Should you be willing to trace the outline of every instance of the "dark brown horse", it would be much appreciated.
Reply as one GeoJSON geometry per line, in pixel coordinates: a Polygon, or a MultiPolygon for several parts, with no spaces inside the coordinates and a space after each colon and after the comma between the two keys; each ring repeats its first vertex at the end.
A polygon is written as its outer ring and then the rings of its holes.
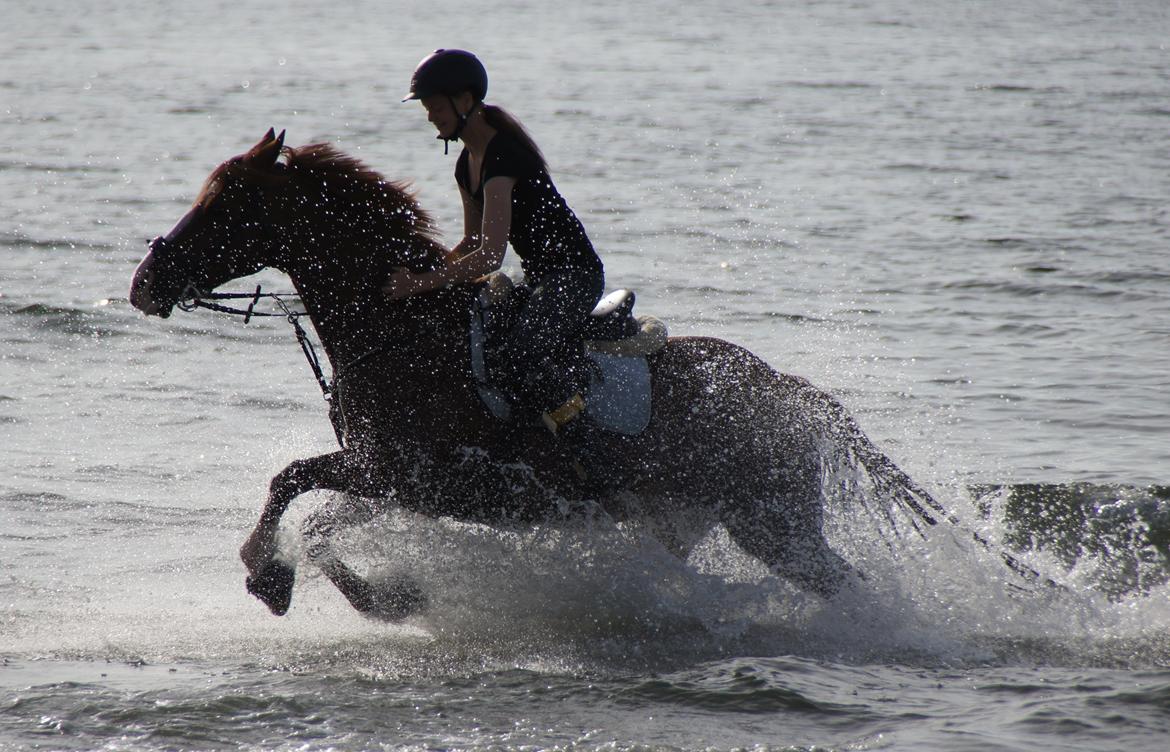
{"type": "MultiPolygon", "coordinates": [[[[392,503],[425,514],[500,525],[544,520],[587,498],[618,520],[637,514],[669,550],[683,558],[713,525],[722,524],[740,547],[798,586],[829,597],[860,579],[851,566],[826,544],[822,531],[822,484],[828,454],[847,446],[878,488],[913,511],[913,519],[933,524],[937,505],[866,439],[840,404],[802,379],[778,373],[743,348],[714,338],[676,337],[651,358],[652,419],[641,436],[613,436],[602,443],[604,475],[583,480],[575,470],[573,451],[541,426],[499,422],[480,403],[469,369],[468,314],[473,288],[453,287],[401,301],[389,301],[379,289],[390,270],[404,266],[420,272],[441,265],[444,252],[430,219],[406,190],[325,144],[288,148],[271,130],[254,148],[214,169],[193,207],[166,237],[156,239],[133,275],[130,299],[144,313],[166,317],[182,298],[271,266],[290,276],[332,365],[345,449],[293,462],[274,477],[257,526],[241,549],[251,590],[279,615],[288,608],[293,572],[277,560],[276,532],[283,513],[298,495],[319,488],[356,496],[370,513],[392,503]]],[[[317,563],[358,610],[403,615],[417,605],[417,594],[404,592],[387,607],[367,581],[334,555],[317,563]]]]}

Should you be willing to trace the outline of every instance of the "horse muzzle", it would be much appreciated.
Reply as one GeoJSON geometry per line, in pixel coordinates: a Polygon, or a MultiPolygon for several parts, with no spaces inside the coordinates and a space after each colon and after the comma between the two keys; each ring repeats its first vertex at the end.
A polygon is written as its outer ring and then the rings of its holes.
{"type": "Polygon", "coordinates": [[[136,268],[133,274],[129,294],[129,302],[146,315],[156,315],[162,318],[168,317],[176,301],[167,302],[159,300],[158,291],[159,276],[157,266],[167,246],[166,240],[162,237],[157,237],[149,242],[149,251],[136,268]]]}

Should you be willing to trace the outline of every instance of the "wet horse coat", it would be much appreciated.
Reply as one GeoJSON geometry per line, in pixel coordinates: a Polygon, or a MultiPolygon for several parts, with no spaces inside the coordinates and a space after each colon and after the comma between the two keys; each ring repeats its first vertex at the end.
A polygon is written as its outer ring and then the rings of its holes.
{"type": "MultiPolygon", "coordinates": [[[[572,451],[539,427],[500,422],[485,409],[470,371],[467,320],[473,289],[456,286],[401,301],[386,300],[379,287],[391,269],[406,267],[419,271],[438,267],[445,249],[436,240],[431,220],[404,189],[325,144],[289,149],[271,130],[252,150],[221,165],[210,176],[193,208],[167,236],[156,240],[134,274],[130,300],[146,313],[164,316],[191,290],[206,291],[264,267],[276,267],[292,279],[335,373],[335,398],[344,421],[345,449],[293,462],[273,478],[260,520],[241,550],[256,593],[278,614],[288,608],[293,572],[274,563],[276,527],[292,500],[308,490],[329,489],[368,499],[386,499],[422,514],[495,524],[537,521],[553,517],[566,501],[593,499],[618,520],[632,512],[617,500],[637,498],[637,512],[670,550],[683,557],[712,524],[722,524],[740,547],[798,586],[829,597],[855,578],[852,568],[824,541],[821,485],[826,441],[847,441],[864,466],[929,523],[934,502],[870,444],[840,404],[799,377],[780,374],[742,347],[709,337],[673,338],[649,360],[652,386],[651,420],[638,436],[609,435],[602,443],[612,494],[601,494],[574,471],[572,451]]],[[[325,557],[321,567],[357,609],[376,611],[370,586],[339,559],[325,557]]]]}

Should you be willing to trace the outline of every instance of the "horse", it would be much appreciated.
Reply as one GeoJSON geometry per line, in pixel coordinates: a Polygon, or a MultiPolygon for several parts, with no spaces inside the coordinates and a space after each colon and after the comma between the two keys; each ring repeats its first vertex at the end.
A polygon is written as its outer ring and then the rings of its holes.
{"type": "MultiPolygon", "coordinates": [[[[531,525],[555,519],[568,506],[592,503],[619,522],[635,515],[669,552],[684,560],[703,536],[721,524],[738,547],[802,590],[830,598],[863,582],[865,576],[829,545],[823,532],[826,438],[848,447],[878,487],[912,511],[915,521],[933,525],[944,510],[869,440],[840,402],[802,378],[780,373],[744,348],[720,339],[700,336],[671,337],[650,357],[650,421],[639,435],[599,434],[603,471],[582,476],[575,448],[536,423],[502,421],[485,407],[469,370],[468,312],[477,287],[459,284],[402,300],[390,301],[379,289],[390,272],[403,267],[418,272],[439,268],[446,252],[432,219],[405,182],[394,182],[327,143],[288,147],[272,128],[251,149],[220,164],[209,175],[192,206],[167,235],[155,239],[132,275],[130,303],[146,314],[165,318],[183,301],[270,266],[289,276],[331,365],[333,406],[342,449],[292,462],[272,478],[257,524],[240,549],[250,591],[279,616],[289,608],[296,571],[278,555],[277,532],[283,514],[298,496],[314,489],[342,492],[369,516],[390,504],[425,515],[500,526],[531,525]]],[[[426,596],[405,586],[388,597],[337,556],[323,556],[318,549],[315,561],[356,610],[400,617],[420,608],[426,596]]]]}

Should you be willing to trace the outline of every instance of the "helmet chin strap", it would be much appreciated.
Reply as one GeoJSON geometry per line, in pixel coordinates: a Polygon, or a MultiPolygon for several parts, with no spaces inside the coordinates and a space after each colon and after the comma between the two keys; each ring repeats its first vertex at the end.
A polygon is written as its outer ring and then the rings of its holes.
{"type": "Polygon", "coordinates": [[[458,118],[458,123],[453,134],[449,136],[439,135],[436,139],[444,141],[444,155],[448,154],[450,142],[459,139],[470,118],[483,103],[478,100],[466,114],[460,114],[452,96],[447,95],[452,109],[456,114],[458,118]]]}

